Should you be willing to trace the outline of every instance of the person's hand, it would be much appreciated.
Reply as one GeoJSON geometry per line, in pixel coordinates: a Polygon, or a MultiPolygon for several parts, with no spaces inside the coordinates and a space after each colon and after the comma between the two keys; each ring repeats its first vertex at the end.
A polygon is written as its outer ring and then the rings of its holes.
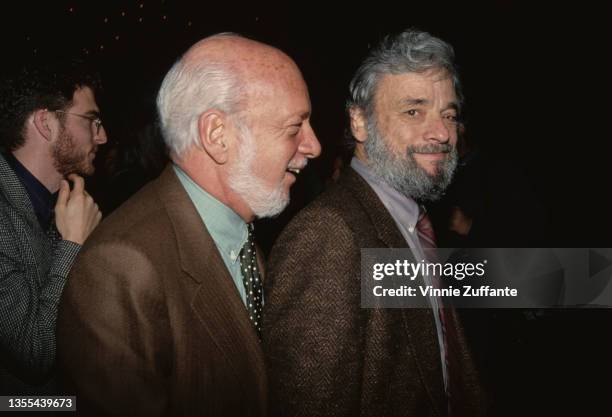
{"type": "Polygon", "coordinates": [[[67,180],[62,180],[57,202],[55,208],[55,218],[56,226],[61,235],[64,240],[68,240],[82,245],[94,229],[100,222],[102,215],[97,205],[89,194],[84,189],[84,182],[83,178],[75,174],[69,174],[68,179],[73,182],[73,187],[71,191],[67,180]]]}

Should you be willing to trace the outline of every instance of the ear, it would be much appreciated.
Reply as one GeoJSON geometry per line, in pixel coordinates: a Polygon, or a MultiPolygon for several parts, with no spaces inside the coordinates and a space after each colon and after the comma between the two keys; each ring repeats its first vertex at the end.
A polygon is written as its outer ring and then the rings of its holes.
{"type": "Polygon", "coordinates": [[[352,134],[357,141],[361,143],[365,142],[368,136],[367,129],[367,121],[364,112],[361,108],[353,106],[349,109],[350,121],[350,126],[352,134]]]}
{"type": "Polygon", "coordinates": [[[198,120],[198,131],[200,144],[204,150],[213,160],[219,164],[223,164],[227,162],[228,156],[228,149],[226,141],[227,137],[226,130],[227,130],[226,117],[224,113],[215,110],[211,110],[201,114],[198,120]]]}
{"type": "Polygon", "coordinates": [[[39,109],[34,111],[32,119],[35,128],[41,137],[42,137],[47,141],[52,141],[54,136],[53,131],[54,125],[57,121],[52,117],[47,109],[39,109]]]}

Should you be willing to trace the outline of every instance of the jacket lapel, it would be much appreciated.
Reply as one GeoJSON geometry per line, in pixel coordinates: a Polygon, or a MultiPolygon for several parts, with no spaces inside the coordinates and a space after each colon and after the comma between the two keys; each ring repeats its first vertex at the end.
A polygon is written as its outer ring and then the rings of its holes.
{"type": "MultiPolygon", "coordinates": [[[[157,181],[160,198],[165,206],[174,229],[178,247],[181,267],[186,274],[197,283],[198,288],[193,295],[191,306],[195,314],[220,351],[224,353],[237,379],[241,383],[246,394],[258,398],[265,398],[265,383],[260,386],[257,382],[265,378],[263,353],[257,336],[241,298],[216,246],[189,197],[177,177],[170,164],[157,181]]],[[[258,400],[253,399],[256,405],[258,400]]]]}
{"type": "Polygon", "coordinates": [[[369,184],[352,168],[348,168],[343,179],[344,183],[351,191],[360,204],[362,209],[367,213],[381,240],[390,248],[407,248],[408,246],[405,240],[398,229],[392,217],[369,184]]]}
{"type": "MultiPolygon", "coordinates": [[[[444,391],[440,351],[432,309],[404,308],[402,312],[404,327],[407,333],[410,346],[407,346],[413,353],[418,371],[431,400],[433,406],[439,415],[446,415],[446,410],[441,410],[439,405],[446,403],[444,391]]],[[[378,234],[379,239],[389,248],[408,248],[407,243],[398,229],[391,215],[380,200],[378,196],[365,180],[354,169],[350,168],[346,171],[343,181],[361,205],[362,209],[368,214],[378,234]]],[[[422,277],[418,277],[419,284],[423,284],[422,277]]]]}

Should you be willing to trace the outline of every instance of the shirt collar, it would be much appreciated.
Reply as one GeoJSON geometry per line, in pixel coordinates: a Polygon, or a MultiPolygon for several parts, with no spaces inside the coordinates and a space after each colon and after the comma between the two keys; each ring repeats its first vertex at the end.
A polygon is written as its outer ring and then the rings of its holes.
{"type": "Polygon", "coordinates": [[[412,231],[416,226],[418,219],[420,210],[424,210],[412,199],[402,194],[378,177],[374,175],[369,167],[356,157],[352,157],[351,166],[373,189],[396,222],[401,222],[412,231]]]}
{"type": "Polygon", "coordinates": [[[180,181],[189,195],[206,227],[213,239],[220,252],[221,252],[234,263],[239,261],[239,253],[246,242],[248,237],[248,232],[247,225],[241,217],[229,207],[225,205],[208,193],[192,180],[181,168],[174,164],[173,167],[180,181]]]}

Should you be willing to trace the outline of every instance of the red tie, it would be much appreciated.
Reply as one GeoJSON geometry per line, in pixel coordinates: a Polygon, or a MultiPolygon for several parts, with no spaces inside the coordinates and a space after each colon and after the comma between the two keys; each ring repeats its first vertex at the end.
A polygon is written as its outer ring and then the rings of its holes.
{"type": "Polygon", "coordinates": [[[430,262],[437,262],[438,258],[437,253],[437,248],[434,230],[431,222],[424,207],[421,207],[419,217],[416,226],[418,235],[426,260],[430,262]]]}
{"type": "Polygon", "coordinates": [[[419,216],[416,227],[422,247],[425,249],[431,249],[437,247],[436,242],[435,235],[432,224],[424,208],[421,208],[419,216]]]}
{"type": "MultiPolygon", "coordinates": [[[[456,318],[454,308],[450,305],[443,305],[444,300],[440,297],[438,312],[440,319],[442,329],[445,351],[445,362],[448,378],[447,383],[448,413],[449,417],[460,415],[461,406],[464,395],[464,388],[460,376],[461,352],[456,325],[456,318]]],[[[420,242],[426,257],[429,262],[437,262],[437,248],[434,230],[431,222],[424,208],[421,208],[416,227],[420,242]]],[[[433,277],[434,286],[440,287],[437,277],[433,277]]]]}

